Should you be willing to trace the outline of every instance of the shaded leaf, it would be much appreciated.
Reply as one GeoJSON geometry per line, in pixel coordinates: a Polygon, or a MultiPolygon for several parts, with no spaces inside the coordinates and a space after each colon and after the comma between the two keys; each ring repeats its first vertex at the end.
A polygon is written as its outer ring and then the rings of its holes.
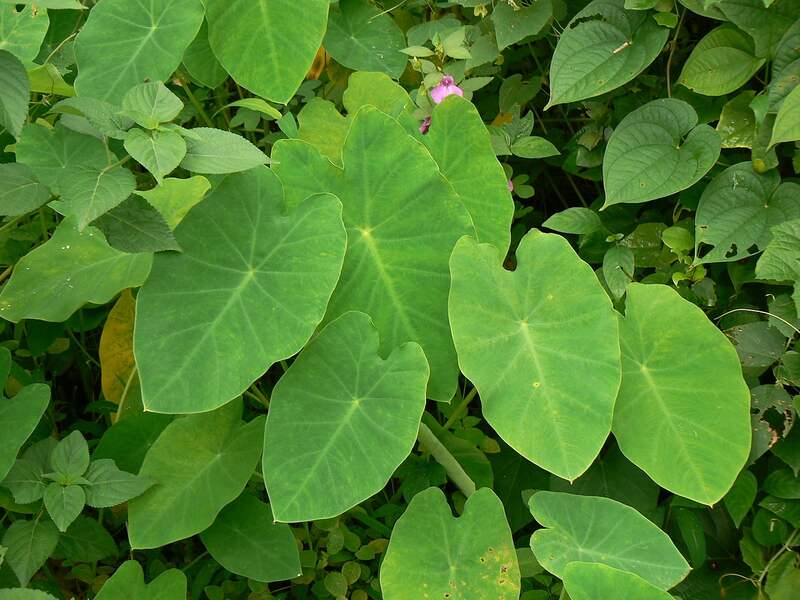
{"type": "Polygon", "coordinates": [[[162,215],[143,198],[137,195],[132,195],[118,206],[100,217],[92,224],[102,231],[110,245],[118,250],[130,253],[172,251],[180,251],[181,249],[172,231],[162,215]]]}

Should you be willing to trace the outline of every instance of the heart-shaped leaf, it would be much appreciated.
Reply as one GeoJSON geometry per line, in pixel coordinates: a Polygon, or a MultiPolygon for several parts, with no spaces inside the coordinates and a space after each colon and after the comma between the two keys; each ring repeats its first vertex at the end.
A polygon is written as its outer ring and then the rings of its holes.
{"type": "Polygon", "coordinates": [[[143,568],[135,560],[130,560],[123,563],[105,583],[96,596],[96,600],[183,600],[187,594],[187,580],[183,572],[177,569],[169,569],[162,572],[148,584],[145,583],[143,568]]]}
{"type": "MultiPolygon", "coordinates": [[[[50,390],[47,385],[36,383],[22,388],[13,398],[0,400],[0,465],[0,481],[6,476],[14,463],[18,452],[38,424],[49,403],[50,397],[50,390]]],[[[7,349],[3,348],[0,352],[7,357],[10,366],[11,357],[7,349]]],[[[4,379],[0,384],[4,387],[4,379]]]]}
{"type": "Polygon", "coordinates": [[[676,600],[673,596],[655,586],[633,573],[608,566],[602,563],[584,562],[575,561],[568,564],[564,570],[564,584],[572,600],[597,600],[603,598],[624,598],[628,600],[676,600]]]}
{"type": "Polygon", "coordinates": [[[711,323],[702,311],[667,286],[633,283],[628,288],[625,314],[620,326],[623,372],[622,383],[615,409],[613,431],[623,453],[661,486],[679,495],[710,505],[721,499],[730,488],[747,459],[750,448],[750,394],[742,376],[736,351],[724,334],[711,323]]]}
{"type": "Polygon", "coordinates": [[[465,238],[458,241],[450,262],[452,278],[449,312],[461,370],[479,390],[485,418],[508,444],[534,463],[566,479],[574,479],[584,472],[596,457],[610,431],[614,403],[620,381],[617,320],[610,301],[589,265],[581,261],[563,237],[531,230],[522,240],[516,254],[518,263],[514,273],[503,269],[503,259],[494,247],[465,238]]]}
{"type": "Polygon", "coordinates": [[[162,253],[156,256],[152,272],[138,297],[134,344],[142,389],[142,399],[148,410],[172,413],[203,412],[220,406],[240,394],[274,363],[295,354],[307,341],[322,318],[341,269],[345,240],[338,200],[326,194],[307,199],[285,217],[281,185],[274,173],[263,167],[223,179],[216,188],[201,204],[194,208],[174,232],[183,253],[162,253]]]}
{"type": "Polygon", "coordinates": [[[379,336],[369,317],[363,313],[349,312],[328,324],[304,350],[281,379],[272,394],[264,441],[263,471],[275,519],[282,522],[315,520],[337,516],[381,490],[413,448],[424,408],[428,369],[424,353],[418,344],[408,343],[395,349],[384,359],[379,354],[379,336]]]}
{"type": "Polygon", "coordinates": [[[653,101],[628,114],[615,129],[608,143],[603,160],[603,178],[606,197],[604,207],[620,203],[640,203],[668,196],[690,187],[698,181],[712,168],[720,154],[720,138],[714,129],[706,124],[698,125],[697,113],[689,104],[680,100],[664,98],[653,101]]]}

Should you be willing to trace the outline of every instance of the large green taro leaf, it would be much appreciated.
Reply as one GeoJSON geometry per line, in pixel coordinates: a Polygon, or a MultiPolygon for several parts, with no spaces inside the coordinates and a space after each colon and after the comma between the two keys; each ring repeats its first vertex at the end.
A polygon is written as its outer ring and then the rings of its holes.
{"type": "Polygon", "coordinates": [[[664,98],[653,101],[628,114],[614,131],[608,143],[603,160],[603,177],[606,196],[605,206],[621,203],[639,203],[665,197],[692,186],[704,176],[715,163],[720,153],[720,138],[716,131],[707,124],[698,125],[698,117],[691,105],[680,100],[664,98]]]}
{"type": "Polygon", "coordinates": [[[133,87],[146,81],[167,81],[180,63],[185,51],[197,34],[203,21],[203,3],[199,0],[103,0],[92,9],[75,42],[75,54],[78,66],[78,75],[75,81],[77,95],[92,97],[120,105],[125,93],[133,87]]]}
{"type": "Polygon", "coordinates": [[[329,1],[325,0],[206,0],[209,43],[217,59],[237,83],[258,95],[277,102],[286,103],[291,99],[311,66],[315,55],[322,41],[327,26],[329,1]]]}
{"type": "Polygon", "coordinates": [[[331,299],[326,322],[352,309],[371,315],[380,335],[383,354],[408,341],[420,343],[432,368],[427,397],[449,402],[455,391],[458,370],[447,317],[447,296],[449,287],[448,258],[457,238],[475,232],[469,216],[451,185],[444,179],[429,152],[418,142],[409,136],[395,120],[372,107],[364,107],[355,115],[342,152],[343,168],[338,168],[309,144],[296,140],[280,140],[273,148],[274,169],[284,183],[290,206],[311,193],[331,192],[341,198],[348,242],[341,279],[331,299]]]}
{"type": "Polygon", "coordinates": [[[401,52],[407,45],[405,35],[395,22],[391,15],[375,6],[368,0],[339,0],[339,7],[332,7],[328,28],[324,41],[325,49],[337,62],[353,70],[366,70],[381,71],[397,79],[403,74],[409,57],[401,52]]]}
{"type": "Polygon", "coordinates": [[[13,322],[23,319],[36,319],[54,322],[64,321],[85,303],[105,304],[122,289],[141,285],[147,277],[152,263],[152,255],[123,253],[109,246],[101,232],[93,227],[88,227],[80,233],[73,218],[67,218],[57,227],[52,238],[23,257],[16,265],[10,280],[0,293],[0,317],[13,322]]]}
{"type": "Polygon", "coordinates": [[[620,381],[620,363],[617,320],[610,300],[589,265],[581,261],[564,237],[532,230],[523,238],[516,253],[518,265],[513,273],[503,269],[503,259],[491,245],[480,245],[470,238],[459,239],[450,262],[452,281],[449,309],[451,324],[461,370],[478,388],[486,420],[510,446],[534,463],[570,481],[583,473],[597,456],[611,428],[613,409],[620,381]]]}
{"type": "MultiPolygon", "coordinates": [[[[50,398],[50,391],[48,385],[36,383],[23,388],[11,399],[0,398],[0,480],[4,479],[17,457],[17,453],[34,430],[48,406],[50,398]]],[[[7,362],[11,360],[7,349],[3,348],[3,354],[8,355],[7,362]]]]}
{"type": "Polygon", "coordinates": [[[300,123],[299,138],[313,144],[334,163],[341,164],[341,150],[353,115],[364,106],[371,105],[396,118],[407,131],[424,143],[437,163],[442,174],[452,185],[472,217],[478,241],[493,244],[504,254],[508,251],[514,206],[505,174],[495,155],[489,135],[478,111],[472,103],[457,96],[451,96],[434,108],[429,131],[425,136],[418,133],[418,121],[411,115],[414,104],[405,89],[383,73],[357,72],[350,76],[343,100],[348,116],[341,116],[333,103],[316,98],[305,106],[298,117],[300,123]]]}
{"type": "Polygon", "coordinates": [[[743,379],[736,351],[724,334],[711,323],[700,308],[683,299],[670,287],[633,283],[628,287],[625,316],[620,324],[623,376],[614,416],[613,432],[623,453],[662,487],[682,496],[710,505],[721,499],[730,488],[747,459],[750,448],[750,398],[748,388],[743,379]]]}
{"type": "Polygon", "coordinates": [[[396,349],[385,359],[378,354],[379,336],[369,317],[365,313],[349,312],[331,322],[306,347],[276,386],[272,394],[264,441],[263,472],[275,520],[283,522],[299,522],[337,516],[381,490],[414,446],[424,408],[428,369],[424,353],[417,343],[408,343],[396,349]]]}
{"type": "Polygon", "coordinates": [[[285,217],[281,184],[273,172],[262,167],[224,178],[210,195],[194,208],[174,231],[183,253],[160,253],[155,257],[152,273],[138,297],[134,344],[144,404],[149,411],[172,413],[191,413],[211,410],[238,396],[274,363],[295,354],[306,343],[323,316],[340,272],[346,242],[339,201],[327,194],[306,199],[285,217]]]}
{"type": "Polygon", "coordinates": [[[540,564],[556,576],[564,578],[567,565],[576,561],[602,564],[633,573],[660,589],[666,590],[680,582],[690,571],[689,565],[673,544],[668,535],[640,513],[628,506],[608,498],[543,491],[533,495],[530,501],[530,509],[536,521],[544,527],[534,532],[531,538],[531,547],[540,564]]]}
{"type": "Polygon", "coordinates": [[[792,182],[782,182],[776,169],[763,174],[755,173],[749,161],[731,166],[715,177],[705,189],[700,199],[695,220],[695,263],[707,263],[737,261],[764,250],[771,239],[771,227],[789,220],[800,218],[800,185],[792,182]],[[707,246],[712,247],[704,253],[707,246]]]}
{"type": "Polygon", "coordinates": [[[24,6],[21,11],[16,11],[15,3],[6,1],[0,4],[0,50],[8,51],[24,63],[31,63],[37,56],[48,29],[50,21],[46,10],[39,9],[35,13],[31,6],[24,6]]]}
{"type": "Polygon", "coordinates": [[[430,488],[413,496],[406,511],[395,525],[380,573],[380,581],[385,600],[406,600],[412,597],[427,600],[446,598],[453,600],[516,600],[520,595],[520,574],[511,534],[501,502],[490,488],[481,488],[468,498],[462,516],[455,519],[443,492],[437,488],[430,488]]]}
{"type": "Polygon", "coordinates": [[[246,424],[241,423],[242,401],[236,400],[212,412],[178,418],[167,426],[145,456],[140,473],[158,482],[155,486],[129,503],[128,532],[131,547],[135,549],[155,548],[199,533],[211,526],[221,509],[240,495],[260,459],[264,417],[260,417],[246,424]]]}
{"type": "Polygon", "coordinates": [[[169,569],[163,572],[149,583],[145,583],[144,571],[139,563],[133,560],[128,560],[121,565],[105,583],[94,600],[182,600],[186,598],[187,592],[187,580],[183,572],[177,569],[169,569]]]}
{"type": "Polygon", "coordinates": [[[568,564],[564,570],[564,584],[571,600],[595,600],[617,598],[628,600],[675,600],[673,596],[655,586],[633,573],[611,567],[602,563],[582,562],[576,561],[568,564]]]}
{"type": "Polygon", "coordinates": [[[667,40],[670,29],[659,26],[648,11],[633,11],[624,9],[624,0],[594,0],[572,18],[560,36],[552,59],[550,76],[551,92],[548,107],[594,97],[615,89],[635,78],[658,56],[667,40]]]}
{"type": "Polygon", "coordinates": [[[267,582],[287,580],[301,575],[300,559],[296,541],[288,525],[273,522],[270,507],[252,495],[245,493],[222,510],[211,527],[201,534],[201,539],[212,557],[229,571],[256,581],[267,582]]]}

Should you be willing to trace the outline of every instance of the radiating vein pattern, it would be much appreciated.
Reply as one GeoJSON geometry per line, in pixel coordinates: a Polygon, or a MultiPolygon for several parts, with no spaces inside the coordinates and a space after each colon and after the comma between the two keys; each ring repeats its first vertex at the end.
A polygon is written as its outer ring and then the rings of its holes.
{"type": "Polygon", "coordinates": [[[318,195],[305,200],[287,216],[283,215],[282,188],[276,176],[264,167],[225,178],[212,193],[191,211],[174,233],[184,253],[161,253],[155,258],[153,271],[138,298],[135,338],[135,351],[141,377],[143,400],[149,411],[176,413],[206,411],[220,406],[242,392],[273,363],[296,353],[306,342],[322,318],[341,268],[345,241],[338,200],[330,195],[318,195]]]}
{"type": "Polygon", "coordinates": [[[337,516],[382,489],[398,466],[409,454],[415,442],[424,405],[428,368],[424,353],[418,343],[407,343],[395,349],[385,360],[378,353],[378,333],[367,315],[359,312],[348,312],[330,323],[307,346],[277,385],[272,395],[265,436],[263,472],[276,520],[286,522],[306,521],[337,516]]]}

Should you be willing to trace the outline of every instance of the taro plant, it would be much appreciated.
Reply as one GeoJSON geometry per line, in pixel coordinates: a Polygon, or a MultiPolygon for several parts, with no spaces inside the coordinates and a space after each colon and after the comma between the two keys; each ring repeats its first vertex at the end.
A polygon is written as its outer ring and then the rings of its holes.
{"type": "Polygon", "coordinates": [[[0,600],[89,598],[183,600],[267,599],[635,600],[793,600],[800,587],[800,178],[800,0],[0,0],[0,533],[0,600]]]}

